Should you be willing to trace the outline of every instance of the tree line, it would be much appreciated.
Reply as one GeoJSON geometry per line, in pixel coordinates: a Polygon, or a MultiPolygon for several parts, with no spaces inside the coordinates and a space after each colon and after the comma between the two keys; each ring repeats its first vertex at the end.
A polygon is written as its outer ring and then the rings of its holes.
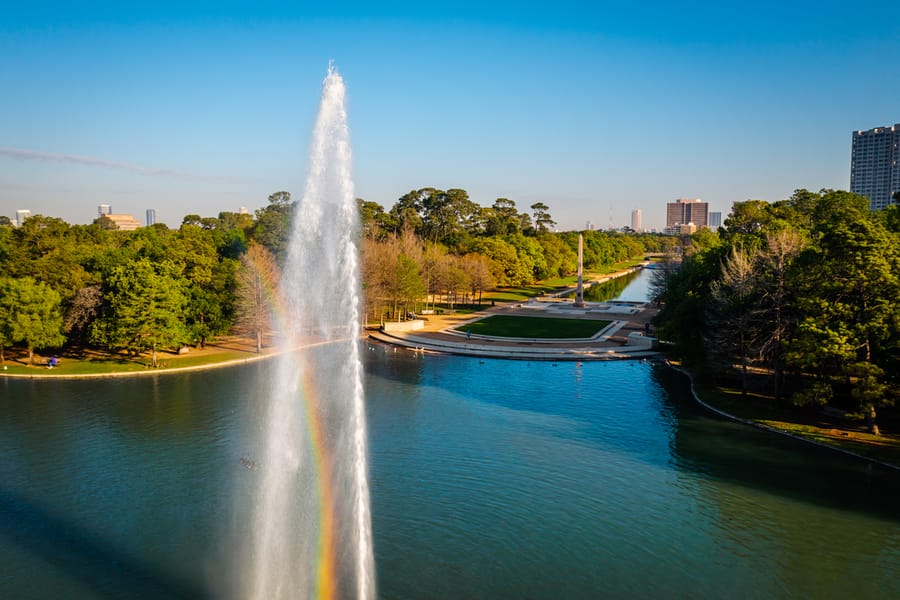
{"type": "MultiPolygon", "coordinates": [[[[216,218],[187,214],[176,230],[161,223],[131,231],[116,230],[100,219],[89,225],[71,225],[59,218],[35,215],[16,227],[0,222],[0,363],[9,347],[19,346],[33,359],[35,350],[93,347],[136,354],[149,352],[155,365],[158,350],[199,344],[236,330],[254,338],[258,351],[265,343],[281,265],[286,256],[290,225],[297,206],[288,192],[272,193],[266,206],[249,215],[223,211],[216,218]]],[[[404,195],[388,210],[373,202],[359,199],[361,267],[367,317],[373,321],[402,317],[406,312],[437,303],[477,302],[484,291],[498,285],[521,285],[575,271],[577,232],[554,233],[548,206],[534,203],[531,213],[519,213],[511,199],[500,199],[485,209],[470,201],[465,191],[427,188],[404,195]]],[[[649,251],[662,251],[672,238],[585,231],[585,264],[590,270],[649,251]]]]}
{"type": "MultiPolygon", "coordinates": [[[[514,200],[499,198],[489,207],[480,206],[470,200],[466,191],[459,189],[442,190],[428,187],[402,195],[388,211],[378,203],[359,199],[363,244],[363,284],[369,320],[399,319],[408,313],[441,303],[453,308],[455,303],[480,304],[484,291],[497,287],[524,285],[570,275],[577,267],[578,232],[553,232],[555,223],[546,204],[540,202],[532,204],[529,212],[520,212],[514,200]]],[[[650,252],[664,252],[674,244],[674,238],[652,234],[627,234],[616,232],[585,231],[583,259],[586,270],[598,269],[650,252]]]]}
{"type": "Polygon", "coordinates": [[[798,190],[788,199],[773,203],[757,201],[736,202],[719,232],[704,230],[682,240],[680,260],[671,261],[655,281],[654,292],[662,307],[657,319],[660,337],[675,343],[683,359],[710,380],[732,376],[746,394],[755,374],[763,373],[766,389],[778,402],[790,402],[799,406],[830,405],[865,415],[872,431],[877,432],[876,408],[893,405],[900,394],[900,209],[897,205],[878,212],[869,211],[867,199],[848,192],[798,190]]]}

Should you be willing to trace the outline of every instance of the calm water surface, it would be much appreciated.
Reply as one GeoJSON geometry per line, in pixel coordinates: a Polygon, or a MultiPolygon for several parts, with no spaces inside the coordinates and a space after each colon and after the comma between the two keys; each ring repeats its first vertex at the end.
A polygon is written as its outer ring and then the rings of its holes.
{"type": "MultiPolygon", "coordinates": [[[[365,346],[367,403],[370,434],[372,506],[379,595],[384,598],[665,598],[669,597],[816,598],[900,598],[900,476],[829,452],[710,417],[691,402],[684,378],[662,366],[641,362],[535,363],[415,354],[380,346],[365,346]]],[[[227,597],[242,567],[231,558],[246,534],[251,489],[258,474],[238,462],[260,449],[258,383],[269,376],[271,366],[260,364],[221,371],[133,380],[90,382],[0,381],[0,598],[227,597]]]]}

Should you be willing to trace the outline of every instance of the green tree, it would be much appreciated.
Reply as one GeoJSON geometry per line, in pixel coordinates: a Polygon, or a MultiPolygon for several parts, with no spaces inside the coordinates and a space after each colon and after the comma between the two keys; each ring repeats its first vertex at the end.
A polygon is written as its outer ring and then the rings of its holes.
{"type": "Polygon", "coordinates": [[[126,349],[134,354],[150,350],[152,367],[158,367],[158,350],[166,347],[175,348],[188,341],[188,333],[184,321],[186,301],[186,283],[175,264],[170,261],[155,264],[146,258],[140,258],[114,268],[104,285],[105,308],[103,317],[94,323],[92,339],[113,348],[126,349]]]}
{"type": "Polygon", "coordinates": [[[423,212],[422,236],[426,239],[435,243],[440,242],[452,248],[463,242],[468,235],[472,220],[478,209],[477,205],[469,199],[468,193],[461,189],[452,189],[445,191],[429,188],[420,190],[423,212]]]}
{"type": "Polygon", "coordinates": [[[814,233],[819,243],[802,254],[802,277],[799,282],[798,304],[801,314],[796,337],[789,343],[788,360],[797,369],[815,376],[814,384],[796,396],[797,403],[823,402],[838,396],[848,389],[870,421],[870,428],[875,432],[875,411],[878,406],[892,404],[896,395],[886,376],[899,335],[896,302],[900,294],[900,249],[895,235],[888,232],[878,218],[869,211],[866,198],[845,192],[825,191],[816,207],[814,233]]]}
{"type": "Polygon", "coordinates": [[[425,289],[419,274],[419,265],[413,258],[405,254],[400,254],[397,258],[394,280],[395,286],[392,291],[394,296],[394,311],[398,321],[402,315],[408,312],[409,304],[414,303],[425,294],[425,289]],[[405,310],[401,313],[398,309],[397,302],[402,302],[405,310]]]}
{"type": "Polygon", "coordinates": [[[531,282],[533,278],[533,264],[522,262],[515,246],[498,237],[486,237],[478,240],[473,246],[473,251],[480,253],[491,259],[491,264],[494,269],[493,276],[498,285],[519,285],[531,282]]]}
{"type": "Polygon", "coordinates": [[[708,308],[711,302],[711,285],[720,275],[721,264],[727,254],[719,246],[701,252],[683,254],[680,261],[671,259],[660,269],[654,271],[652,295],[662,307],[654,320],[660,339],[675,343],[684,361],[691,366],[702,370],[706,363],[708,332],[708,308]]]}
{"type": "Polygon", "coordinates": [[[761,234],[768,229],[773,217],[770,203],[760,200],[748,200],[741,202],[734,202],[731,212],[724,222],[724,227],[730,235],[756,235],[761,234]]]}
{"type": "Polygon", "coordinates": [[[534,227],[538,233],[545,233],[551,230],[556,224],[549,212],[549,207],[540,201],[530,206],[533,212],[533,219],[534,227]]]}
{"type": "Polygon", "coordinates": [[[371,201],[367,201],[361,198],[357,198],[357,205],[359,213],[361,229],[363,238],[372,239],[383,239],[390,229],[387,225],[388,219],[388,215],[385,211],[384,207],[376,202],[371,201]]]}
{"type": "Polygon", "coordinates": [[[514,201],[506,198],[498,198],[490,208],[485,210],[485,231],[488,236],[502,236],[519,232],[521,228],[521,220],[514,201]]]}
{"type": "Polygon", "coordinates": [[[3,358],[2,347],[7,344],[23,342],[27,348],[29,364],[34,364],[34,350],[60,346],[66,341],[62,331],[63,321],[60,309],[60,295],[49,286],[30,277],[14,278],[5,277],[0,279],[0,362],[3,358]]]}
{"type": "Polygon", "coordinates": [[[400,197],[390,210],[390,214],[391,220],[395,225],[394,233],[400,233],[406,231],[411,231],[421,234],[423,224],[423,220],[421,215],[423,211],[422,190],[412,190],[400,197]]]}
{"type": "Polygon", "coordinates": [[[13,230],[13,244],[7,264],[7,274],[22,277],[32,277],[45,283],[55,290],[65,302],[71,301],[78,289],[91,282],[91,277],[82,266],[77,234],[66,222],[59,218],[34,215],[26,220],[23,225],[13,230]]]}
{"type": "Polygon", "coordinates": [[[256,211],[256,221],[251,236],[252,240],[266,247],[279,262],[285,260],[290,234],[291,222],[295,206],[291,201],[290,192],[280,191],[270,195],[268,199],[269,204],[265,207],[256,211]]]}

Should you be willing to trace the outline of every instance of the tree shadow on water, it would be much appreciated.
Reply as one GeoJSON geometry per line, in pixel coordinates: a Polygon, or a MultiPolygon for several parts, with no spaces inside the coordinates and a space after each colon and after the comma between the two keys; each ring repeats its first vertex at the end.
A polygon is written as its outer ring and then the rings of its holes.
{"type": "MultiPolygon", "coordinates": [[[[118,548],[107,540],[9,490],[0,489],[0,538],[5,538],[20,548],[48,563],[99,596],[114,598],[206,598],[210,596],[208,591],[148,563],[140,558],[118,548]]],[[[22,576],[22,581],[35,581],[35,574],[22,576]]]]}

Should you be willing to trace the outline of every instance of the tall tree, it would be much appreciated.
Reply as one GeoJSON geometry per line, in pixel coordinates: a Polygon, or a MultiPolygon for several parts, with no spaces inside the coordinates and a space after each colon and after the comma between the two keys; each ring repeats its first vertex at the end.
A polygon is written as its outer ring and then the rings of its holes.
{"type": "Polygon", "coordinates": [[[713,282],[711,286],[713,321],[708,329],[719,348],[726,350],[719,355],[726,356],[737,355],[741,371],[741,385],[743,394],[747,394],[749,357],[754,339],[753,321],[756,298],[756,275],[754,267],[754,256],[735,246],[721,265],[721,277],[713,282]]]}
{"type": "Polygon", "coordinates": [[[462,268],[467,275],[473,299],[477,296],[477,302],[481,304],[483,291],[491,288],[494,284],[490,261],[487,257],[476,253],[471,253],[462,257],[462,268]]]}
{"type": "Polygon", "coordinates": [[[104,285],[105,309],[103,317],[93,324],[93,339],[110,347],[125,349],[135,354],[148,350],[151,352],[151,363],[154,368],[158,366],[158,350],[165,347],[175,348],[187,342],[188,335],[184,321],[186,301],[186,283],[180,274],[178,267],[168,260],[154,265],[148,258],[140,258],[114,268],[104,285]]]}
{"type": "Polygon", "coordinates": [[[500,236],[519,232],[521,227],[521,223],[517,209],[514,201],[506,198],[498,198],[486,213],[486,233],[491,236],[500,236]]]}
{"type": "Polygon", "coordinates": [[[64,322],[64,328],[68,335],[69,342],[83,345],[88,343],[92,325],[101,314],[103,303],[103,295],[100,284],[95,284],[79,289],[66,311],[64,322]]]}
{"type": "Polygon", "coordinates": [[[773,372],[773,392],[776,402],[780,403],[783,395],[784,363],[784,343],[792,335],[796,325],[797,315],[791,277],[791,270],[805,243],[805,238],[795,229],[781,229],[767,233],[765,248],[761,251],[757,265],[759,273],[756,280],[761,294],[756,309],[758,313],[760,352],[767,365],[771,367],[773,372]]]}
{"type": "Polygon", "coordinates": [[[4,344],[23,342],[26,346],[29,364],[34,364],[34,349],[60,346],[66,341],[62,331],[63,321],[60,309],[60,295],[47,285],[30,277],[14,278],[5,277],[0,279],[0,361],[3,361],[2,348],[4,344]]]}
{"type": "Polygon", "coordinates": [[[376,202],[371,201],[367,201],[361,198],[357,198],[357,204],[360,217],[361,230],[364,239],[375,239],[382,240],[394,227],[391,216],[385,211],[384,207],[376,202]]]}
{"type": "Polygon", "coordinates": [[[549,211],[549,207],[545,204],[541,202],[537,202],[530,207],[533,212],[533,220],[534,226],[538,233],[545,233],[551,230],[557,224],[552,218],[549,211]]]}
{"type": "Polygon", "coordinates": [[[422,190],[413,190],[400,197],[390,210],[391,221],[395,224],[396,228],[393,233],[399,233],[403,231],[413,231],[421,234],[423,223],[422,215],[423,209],[422,190]]]}
{"type": "Polygon", "coordinates": [[[290,233],[290,227],[295,203],[291,203],[291,193],[284,191],[274,192],[269,197],[267,206],[256,211],[256,221],[252,233],[252,240],[266,247],[279,262],[286,258],[286,251],[290,233]]]}
{"type": "Polygon", "coordinates": [[[897,343],[900,324],[897,317],[896,300],[900,295],[900,251],[897,240],[869,210],[865,198],[844,192],[825,191],[816,208],[814,233],[818,238],[818,246],[804,253],[798,303],[803,315],[799,323],[797,336],[789,345],[788,360],[798,369],[816,376],[815,383],[795,396],[798,403],[825,402],[847,387],[868,419],[871,431],[876,431],[876,407],[893,403],[897,391],[892,391],[886,376],[891,354],[888,349],[897,343]]]}
{"type": "Polygon", "coordinates": [[[242,255],[236,277],[237,281],[237,295],[236,304],[238,329],[250,334],[255,338],[257,354],[262,351],[265,332],[271,328],[271,320],[277,301],[277,291],[280,274],[275,260],[269,249],[257,244],[251,244],[246,253],[242,255]]]}

